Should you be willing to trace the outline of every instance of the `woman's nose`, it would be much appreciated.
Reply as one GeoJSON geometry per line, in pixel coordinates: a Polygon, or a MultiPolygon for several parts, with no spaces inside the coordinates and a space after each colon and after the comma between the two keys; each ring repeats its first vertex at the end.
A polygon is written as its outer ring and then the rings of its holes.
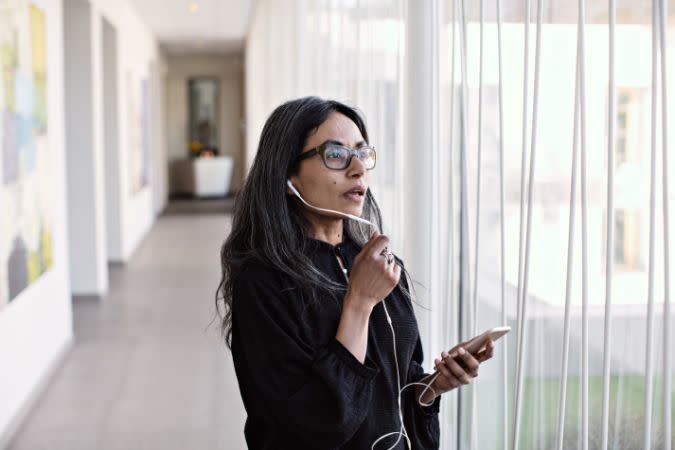
{"type": "Polygon", "coordinates": [[[347,170],[348,171],[347,176],[354,176],[356,175],[361,176],[365,173],[366,169],[365,163],[355,155],[353,155],[349,166],[347,170]]]}

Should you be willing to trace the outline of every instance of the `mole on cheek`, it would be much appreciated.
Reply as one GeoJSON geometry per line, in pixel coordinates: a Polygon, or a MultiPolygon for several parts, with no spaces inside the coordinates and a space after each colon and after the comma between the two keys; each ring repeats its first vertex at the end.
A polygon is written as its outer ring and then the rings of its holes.
{"type": "Polygon", "coordinates": [[[334,183],[335,184],[337,184],[335,180],[334,183]]]}

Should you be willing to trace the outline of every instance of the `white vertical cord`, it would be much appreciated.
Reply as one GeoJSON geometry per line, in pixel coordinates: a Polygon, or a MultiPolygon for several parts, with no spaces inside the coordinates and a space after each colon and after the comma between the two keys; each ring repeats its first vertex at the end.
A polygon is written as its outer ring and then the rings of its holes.
{"type": "MultiPolygon", "coordinates": [[[[452,6],[453,10],[452,15],[452,44],[451,54],[450,111],[450,128],[449,139],[450,147],[448,153],[449,185],[449,205],[448,214],[449,234],[448,245],[447,264],[449,275],[447,282],[446,292],[449,299],[449,305],[454,305],[455,298],[454,241],[454,164],[453,152],[454,150],[455,90],[455,57],[456,35],[456,0],[452,0],[452,6]]],[[[449,320],[449,313],[444,317],[449,320]]]]}
{"type": "Polygon", "coordinates": [[[531,149],[528,186],[528,199],[527,222],[526,239],[524,255],[523,285],[521,315],[519,319],[519,332],[520,337],[518,341],[517,362],[516,396],[514,422],[513,449],[517,450],[519,443],[520,425],[522,401],[522,388],[525,370],[523,366],[526,339],[525,338],[527,315],[527,295],[530,249],[532,215],[536,148],[539,90],[541,34],[543,11],[543,0],[537,0],[537,22],[535,56],[534,90],[531,138],[531,149]]]}
{"type": "MultiPolygon", "coordinates": [[[[466,123],[468,116],[468,103],[467,99],[468,93],[467,56],[467,42],[466,19],[466,14],[464,0],[460,0],[461,12],[461,31],[460,35],[461,45],[461,52],[462,90],[462,134],[464,150],[466,150],[468,136],[466,123]]],[[[462,160],[464,175],[462,189],[462,194],[464,198],[465,205],[468,205],[468,188],[466,184],[466,177],[468,173],[468,168],[466,152],[464,152],[463,162],[462,160]]],[[[467,243],[469,241],[468,230],[468,215],[465,207],[462,211],[463,216],[461,220],[466,220],[466,230],[467,234],[464,238],[467,243]]],[[[470,255],[466,254],[465,261],[468,270],[470,266],[470,255]]],[[[471,274],[467,269],[467,286],[470,286],[470,280],[471,274]]]]}
{"type": "Polygon", "coordinates": [[[343,32],[344,22],[344,16],[343,9],[341,5],[341,0],[336,0],[331,3],[331,25],[336,24],[333,28],[333,33],[337,41],[334,45],[332,53],[333,52],[336,58],[333,71],[336,78],[333,89],[334,95],[339,96],[339,98],[346,98],[345,86],[348,84],[342,81],[346,79],[343,67],[345,67],[340,63],[343,59],[342,53],[345,46],[340,44],[344,42],[343,32]]]}
{"type": "Polygon", "coordinates": [[[567,388],[567,379],[569,355],[569,337],[571,310],[571,298],[573,267],[575,218],[576,212],[576,186],[577,182],[579,135],[579,92],[580,72],[579,62],[580,54],[578,41],[577,46],[574,99],[572,160],[570,191],[568,229],[568,237],[566,281],[563,346],[561,370],[560,375],[559,405],[558,416],[556,450],[563,450],[564,427],[566,410],[567,388]]]}
{"type": "Polygon", "coordinates": [[[373,99],[375,95],[376,89],[374,79],[374,61],[373,28],[372,24],[375,19],[373,9],[366,6],[364,21],[366,26],[364,28],[366,36],[367,47],[366,48],[366,71],[367,75],[366,90],[366,106],[369,110],[376,111],[377,107],[373,99]]]}
{"type": "Polygon", "coordinates": [[[344,40],[344,17],[343,8],[340,0],[337,0],[331,4],[332,13],[331,11],[331,23],[336,22],[335,35],[337,41],[334,48],[333,52],[336,58],[334,65],[334,75],[336,78],[334,92],[340,98],[347,98],[345,90],[346,83],[342,80],[346,79],[343,67],[345,67],[340,63],[345,59],[342,55],[345,45],[340,45],[344,40]]]}
{"type": "Polygon", "coordinates": [[[586,141],[586,107],[585,84],[586,73],[585,68],[585,0],[579,0],[578,7],[578,20],[579,58],[579,90],[580,96],[579,100],[580,122],[580,147],[581,197],[582,267],[582,347],[581,356],[582,378],[581,401],[582,405],[581,428],[582,450],[588,450],[589,425],[588,406],[589,384],[589,345],[588,288],[588,218],[587,195],[587,164],[586,141]]]}
{"type": "MultiPolygon", "coordinates": [[[[430,36],[430,45],[425,49],[429,54],[431,68],[428,72],[427,82],[432,92],[431,96],[433,100],[429,106],[431,110],[431,143],[432,147],[431,156],[431,163],[427,175],[429,181],[430,195],[430,210],[428,228],[431,243],[439,241],[439,235],[438,194],[439,188],[438,184],[440,167],[436,136],[438,130],[437,123],[438,116],[436,107],[438,95],[436,88],[437,61],[437,51],[438,35],[436,26],[438,18],[437,9],[438,1],[431,1],[431,10],[426,18],[428,27],[426,31],[430,36]]],[[[428,303],[431,311],[436,311],[436,305],[439,300],[437,280],[439,276],[438,264],[439,260],[438,254],[439,248],[433,244],[427,253],[429,271],[428,288],[428,303]]],[[[430,339],[430,343],[436,344],[439,338],[435,332],[436,324],[431,314],[424,314],[426,325],[427,335],[430,339]]]]}
{"type": "MultiPolygon", "coordinates": [[[[438,149],[439,154],[436,174],[439,193],[437,193],[436,207],[438,211],[436,215],[437,221],[436,238],[441,242],[447,230],[451,228],[446,222],[443,213],[443,208],[447,203],[440,192],[446,178],[448,179],[448,189],[444,191],[452,195],[452,184],[453,180],[450,174],[445,174],[445,153],[442,149],[444,123],[441,122],[443,109],[446,102],[442,96],[444,92],[444,81],[443,74],[444,58],[446,27],[445,13],[446,14],[445,4],[437,1],[434,8],[434,25],[435,29],[433,37],[434,45],[433,61],[434,65],[434,109],[434,147],[438,149]]],[[[443,269],[444,251],[440,244],[437,249],[435,264],[438,278],[436,285],[438,311],[443,315],[448,299],[447,294],[444,290],[449,276],[450,267],[443,269]]],[[[452,322],[441,322],[433,321],[436,328],[434,336],[437,341],[438,354],[442,348],[450,341],[447,337],[448,325],[452,322]]],[[[448,155],[450,161],[453,159],[448,155]]]]}
{"type": "Polygon", "coordinates": [[[609,67],[608,118],[608,150],[607,213],[606,265],[606,290],[604,328],[603,373],[602,422],[601,450],[608,450],[609,409],[611,349],[611,329],[612,283],[614,252],[614,163],[615,141],[615,106],[616,102],[615,83],[615,69],[614,65],[615,51],[615,29],[616,13],[615,0],[609,0],[609,67]]]}
{"type": "MultiPolygon", "coordinates": [[[[461,227],[466,235],[462,237],[462,241],[469,243],[469,232],[467,206],[468,206],[468,194],[467,177],[468,173],[467,160],[467,127],[466,123],[468,118],[467,102],[468,91],[467,68],[467,42],[466,19],[466,9],[464,4],[464,0],[460,0],[461,13],[460,16],[461,21],[460,36],[461,75],[462,79],[461,112],[460,116],[462,141],[460,152],[461,165],[460,169],[462,172],[460,193],[462,197],[462,206],[460,212],[461,227]]],[[[470,299],[471,276],[470,271],[470,255],[466,246],[467,251],[463,253],[461,271],[466,275],[462,277],[462,284],[466,283],[467,296],[463,298],[470,299]]],[[[459,443],[461,443],[462,429],[458,428],[459,443]]],[[[466,405],[460,405],[460,409],[466,407],[466,405]]],[[[463,321],[463,316],[459,318],[463,321]]],[[[460,335],[460,340],[464,337],[460,335]]],[[[471,312],[471,308],[467,309],[471,312]]],[[[460,410],[460,414],[464,411],[460,410]]]]}
{"type": "MultiPolygon", "coordinates": [[[[450,91],[450,115],[448,163],[449,194],[448,209],[448,232],[447,271],[449,274],[446,280],[446,296],[449,300],[443,304],[447,308],[444,312],[444,318],[447,324],[453,323],[452,318],[451,308],[454,308],[456,298],[455,293],[455,250],[454,245],[455,239],[454,214],[455,210],[454,197],[454,182],[455,178],[453,153],[455,148],[454,144],[455,96],[455,58],[456,36],[456,10],[457,12],[456,0],[452,0],[452,36],[451,63],[450,68],[451,72],[450,91]]],[[[456,340],[450,334],[452,327],[445,326],[446,333],[445,334],[446,342],[452,342],[456,340]]]]}
{"type": "MultiPolygon", "coordinates": [[[[352,13],[355,18],[355,47],[357,49],[357,61],[361,61],[363,57],[361,49],[362,48],[361,43],[362,38],[361,27],[361,16],[363,9],[361,3],[362,0],[356,0],[354,11],[352,13]]],[[[362,91],[361,86],[362,80],[360,76],[355,76],[354,89],[354,100],[356,104],[361,104],[362,100],[362,91]]],[[[400,54],[400,43],[397,41],[399,56],[400,54]]],[[[398,72],[396,81],[400,83],[400,77],[398,72]]],[[[397,69],[400,73],[400,69],[397,64],[397,69]]]]}
{"type": "MultiPolygon", "coordinates": [[[[398,75],[398,86],[399,104],[403,104],[406,93],[405,89],[406,83],[405,77],[407,72],[404,69],[406,63],[405,44],[403,34],[403,27],[397,32],[398,46],[398,59],[397,63],[398,75]]],[[[397,146],[396,169],[397,179],[401,180],[404,176],[404,156],[403,147],[400,143],[405,142],[406,137],[405,132],[406,126],[401,126],[398,131],[399,143],[397,146]]],[[[401,23],[405,24],[407,20],[406,0],[398,0],[398,16],[401,23]]],[[[403,214],[397,214],[397,231],[396,236],[403,237],[403,214]]],[[[407,120],[406,114],[407,114],[406,108],[398,107],[398,114],[399,123],[404,124],[407,120]]],[[[400,183],[399,183],[398,190],[399,199],[403,197],[403,188],[400,183]]]]}
{"type": "MultiPolygon", "coordinates": [[[[465,146],[468,146],[468,129],[469,105],[468,71],[468,35],[466,17],[466,6],[463,0],[461,1],[462,8],[462,35],[463,67],[462,65],[463,77],[462,82],[463,100],[462,105],[464,121],[463,120],[464,126],[463,131],[465,146]]],[[[471,274],[470,270],[466,270],[470,277],[467,283],[470,292],[471,283],[470,282],[471,274]]],[[[468,177],[468,158],[465,158],[465,165],[466,174],[468,177]]],[[[470,254],[467,254],[467,268],[470,268],[470,254]]],[[[465,192],[467,196],[466,200],[468,206],[468,186],[466,186],[466,191],[465,192]]],[[[468,210],[466,210],[467,228],[467,234],[468,232],[468,210]]],[[[470,242],[468,233],[466,237],[467,242],[470,242]]],[[[474,320],[470,317],[470,321],[474,320]]]]}
{"type": "Polygon", "coordinates": [[[657,96],[658,80],[657,67],[658,63],[657,38],[658,23],[657,18],[658,0],[652,0],[652,62],[651,129],[651,153],[650,176],[650,212],[649,245],[648,290],[646,353],[645,393],[644,418],[644,437],[643,446],[646,450],[651,448],[652,403],[653,391],[653,337],[654,303],[653,293],[654,289],[655,249],[654,243],[655,235],[656,171],[657,107],[657,96]]]}
{"type": "Polygon", "coordinates": [[[479,5],[480,26],[479,43],[479,78],[478,101],[478,125],[477,148],[477,157],[476,206],[475,240],[474,263],[473,303],[472,301],[473,313],[472,328],[471,332],[472,336],[476,335],[477,329],[477,296],[478,282],[479,248],[480,206],[481,194],[480,190],[481,186],[481,170],[482,148],[482,104],[483,80],[483,0],[480,0],[479,5]]]}
{"type": "MultiPolygon", "coordinates": [[[[482,115],[483,79],[484,15],[484,0],[479,0],[479,18],[480,22],[479,41],[479,78],[478,101],[478,125],[477,148],[476,212],[475,233],[474,270],[473,297],[472,307],[473,311],[471,336],[475,336],[477,332],[478,294],[479,253],[480,233],[480,214],[481,192],[481,171],[482,149],[482,115]]],[[[477,438],[477,383],[473,382],[471,392],[472,403],[471,426],[471,434],[470,449],[474,450],[477,438]]]]}
{"type": "Polygon", "coordinates": [[[663,343],[664,415],[664,450],[671,450],[672,442],[672,393],[671,360],[672,356],[670,350],[671,333],[670,324],[671,320],[670,301],[669,228],[669,219],[668,156],[668,125],[667,106],[668,102],[667,89],[667,48],[666,44],[667,20],[667,3],[663,0],[659,1],[660,8],[659,12],[660,22],[659,32],[660,42],[661,85],[662,115],[662,182],[663,200],[664,256],[664,268],[663,343]]]}
{"type": "Polygon", "coordinates": [[[318,53],[317,57],[316,78],[318,87],[317,91],[325,95],[327,91],[326,77],[321,77],[321,68],[326,67],[327,43],[326,33],[329,28],[329,21],[326,9],[327,1],[323,0],[317,7],[320,23],[316,30],[323,30],[323,32],[319,31],[319,45],[317,45],[317,49],[318,53]]]}
{"type": "MultiPolygon", "coordinates": [[[[500,0],[496,0],[497,20],[498,63],[499,129],[499,155],[500,211],[500,255],[501,287],[500,291],[501,299],[501,325],[507,325],[507,321],[505,295],[505,232],[504,205],[505,201],[504,184],[504,156],[503,107],[502,59],[501,22],[501,13],[500,0]]],[[[502,342],[501,360],[502,362],[502,434],[503,450],[507,450],[508,446],[508,429],[507,425],[508,421],[508,365],[507,336],[504,336],[502,342]]]]}
{"type": "MultiPolygon", "coordinates": [[[[519,234],[519,262],[518,269],[517,310],[517,324],[520,325],[522,318],[522,285],[524,230],[525,222],[525,184],[527,165],[527,138],[528,104],[529,70],[529,39],[530,11],[531,7],[530,0],[525,0],[524,43],[524,60],[523,83],[522,125],[522,138],[521,172],[520,195],[520,211],[519,234]]],[[[516,334],[517,342],[517,348],[520,349],[520,328],[519,326],[516,334]]],[[[516,378],[518,378],[518,372],[516,372],[516,378]]]]}

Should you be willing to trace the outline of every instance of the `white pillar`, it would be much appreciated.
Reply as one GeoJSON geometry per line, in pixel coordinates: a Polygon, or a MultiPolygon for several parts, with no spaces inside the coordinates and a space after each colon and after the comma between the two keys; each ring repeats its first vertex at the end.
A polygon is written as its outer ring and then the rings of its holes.
{"type": "Polygon", "coordinates": [[[122,232],[122,190],[120,186],[121,180],[121,157],[119,133],[119,91],[118,41],[116,28],[103,17],[101,25],[102,43],[103,106],[104,122],[104,141],[106,208],[107,254],[109,260],[120,262],[124,260],[122,232]]]}
{"type": "Polygon", "coordinates": [[[166,130],[164,117],[164,91],[163,87],[166,74],[166,64],[160,57],[159,61],[152,61],[150,65],[149,76],[149,99],[150,117],[155,119],[149,121],[152,158],[151,182],[153,206],[153,210],[156,217],[161,215],[168,203],[168,157],[166,144],[164,138],[166,130]]]}
{"type": "Polygon", "coordinates": [[[92,7],[87,0],[66,0],[64,5],[65,102],[66,118],[66,151],[69,243],[71,286],[73,295],[102,295],[107,291],[108,283],[104,201],[104,181],[102,153],[101,100],[101,89],[100,26],[92,18],[92,7]]]}

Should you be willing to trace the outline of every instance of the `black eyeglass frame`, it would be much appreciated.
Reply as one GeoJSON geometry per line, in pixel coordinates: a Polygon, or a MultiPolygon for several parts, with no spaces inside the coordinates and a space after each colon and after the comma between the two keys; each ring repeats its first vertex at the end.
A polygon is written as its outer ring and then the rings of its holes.
{"type": "Polygon", "coordinates": [[[357,152],[361,150],[367,149],[372,151],[373,159],[374,162],[372,167],[365,169],[372,170],[376,167],[377,157],[375,146],[366,145],[355,149],[342,145],[337,144],[332,141],[328,141],[306,152],[302,153],[296,158],[295,163],[297,165],[303,160],[312,157],[318,153],[321,157],[322,161],[327,168],[333,170],[344,170],[349,167],[354,156],[358,157],[357,152]],[[348,158],[344,167],[340,168],[329,167],[324,156],[326,151],[336,147],[342,147],[350,152],[349,158],[348,158]]]}

